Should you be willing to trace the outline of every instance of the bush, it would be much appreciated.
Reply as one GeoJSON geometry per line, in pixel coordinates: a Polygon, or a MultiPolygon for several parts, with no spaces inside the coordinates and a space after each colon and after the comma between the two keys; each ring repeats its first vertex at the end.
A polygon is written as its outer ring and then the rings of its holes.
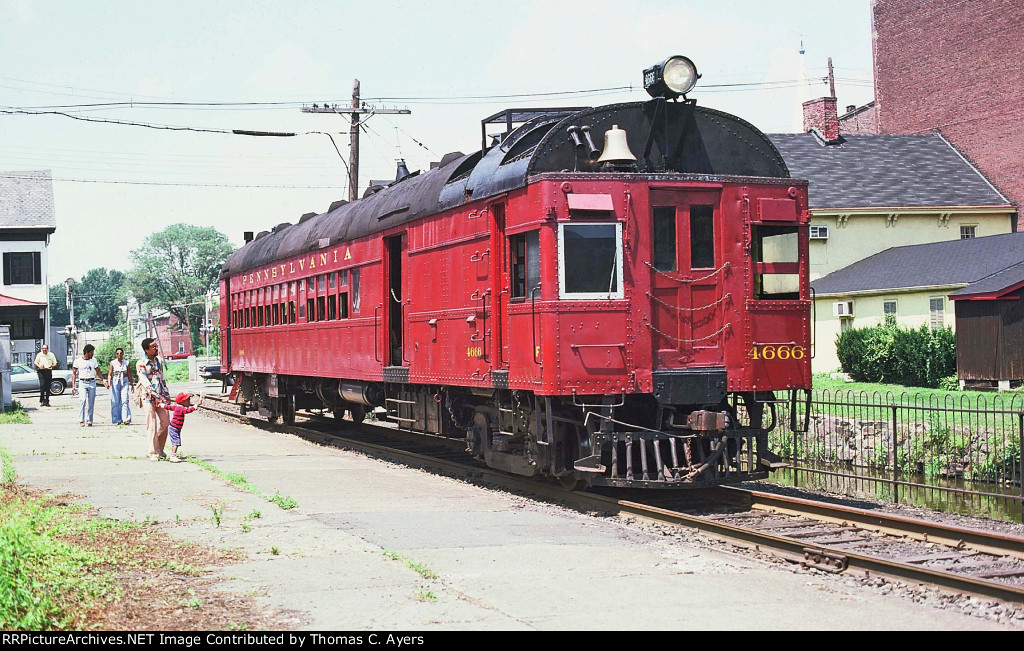
{"type": "Polygon", "coordinates": [[[898,326],[892,320],[884,324],[867,328],[853,329],[840,333],[836,341],[837,353],[844,372],[848,373],[855,381],[868,382],[885,382],[899,385],[937,388],[944,379],[956,373],[955,338],[950,328],[930,329],[925,325],[913,330],[898,326]]]}

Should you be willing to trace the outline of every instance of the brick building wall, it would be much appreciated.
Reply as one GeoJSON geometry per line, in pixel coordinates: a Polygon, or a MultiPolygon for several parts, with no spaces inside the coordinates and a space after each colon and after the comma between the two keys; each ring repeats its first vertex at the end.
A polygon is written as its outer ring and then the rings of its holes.
{"type": "Polygon", "coordinates": [[[873,32],[876,100],[879,134],[939,132],[984,173],[1009,200],[1024,206],[1024,130],[1020,126],[1024,113],[1024,67],[1021,44],[1024,35],[1024,5],[1021,0],[873,0],[873,32]]]}

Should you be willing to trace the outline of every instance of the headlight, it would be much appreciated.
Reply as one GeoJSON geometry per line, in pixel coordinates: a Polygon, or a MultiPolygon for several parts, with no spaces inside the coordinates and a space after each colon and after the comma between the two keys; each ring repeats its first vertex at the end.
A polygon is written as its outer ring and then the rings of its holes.
{"type": "Polygon", "coordinates": [[[693,62],[686,57],[677,55],[669,58],[664,61],[644,71],[644,88],[653,97],[663,97],[667,99],[672,99],[686,94],[693,88],[700,77],[693,62]]]}

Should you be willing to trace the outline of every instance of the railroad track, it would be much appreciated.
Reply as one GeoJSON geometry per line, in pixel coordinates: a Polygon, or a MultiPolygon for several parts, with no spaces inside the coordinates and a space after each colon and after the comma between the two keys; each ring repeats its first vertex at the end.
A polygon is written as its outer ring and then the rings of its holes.
{"type": "Polygon", "coordinates": [[[357,450],[363,453],[497,485],[565,503],[582,510],[631,515],[658,523],[684,526],[743,547],[771,553],[792,563],[826,572],[880,576],[909,583],[930,585],[956,593],[967,593],[1013,603],[1024,603],[1024,538],[925,521],[868,510],[731,487],[679,493],[660,491],[640,494],[636,491],[567,491],[555,484],[513,475],[483,467],[465,452],[464,442],[412,434],[378,424],[357,425],[346,420],[340,431],[336,419],[318,414],[299,413],[306,421],[296,426],[271,425],[260,418],[242,416],[230,406],[220,407],[204,403],[203,408],[235,418],[243,418],[256,427],[292,433],[317,443],[357,450]]]}

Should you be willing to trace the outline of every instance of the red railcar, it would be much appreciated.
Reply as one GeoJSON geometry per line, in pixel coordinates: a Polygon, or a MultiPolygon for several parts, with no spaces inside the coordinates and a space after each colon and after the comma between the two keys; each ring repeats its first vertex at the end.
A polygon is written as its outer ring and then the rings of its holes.
{"type": "Polygon", "coordinates": [[[761,132],[739,118],[682,101],[655,100],[584,109],[510,110],[485,121],[521,125],[500,135],[500,142],[469,155],[450,154],[428,172],[410,175],[374,193],[261,234],[230,257],[221,276],[222,361],[236,376],[234,399],[272,418],[294,419],[295,408],[325,408],[360,421],[369,409],[382,407],[403,429],[465,439],[471,451],[491,466],[526,475],[550,475],[572,485],[691,487],[764,477],[776,458],[768,449],[764,409],[775,405],[776,392],[810,388],[810,354],[807,185],[791,178],[779,153],[761,132]],[[590,135],[608,133],[602,152],[590,135]]]}

